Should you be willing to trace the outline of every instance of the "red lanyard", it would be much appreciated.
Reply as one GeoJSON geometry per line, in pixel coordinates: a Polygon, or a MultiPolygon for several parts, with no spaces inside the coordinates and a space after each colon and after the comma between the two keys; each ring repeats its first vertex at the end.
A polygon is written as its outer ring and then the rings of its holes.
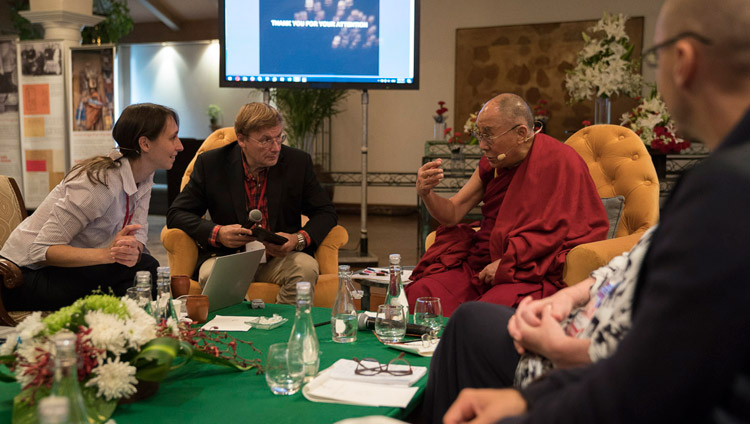
{"type": "Polygon", "coordinates": [[[130,211],[129,198],[130,196],[126,194],[126,206],[125,217],[123,223],[123,228],[131,223],[132,220],[134,215],[134,209],[132,214],[130,211]]]}

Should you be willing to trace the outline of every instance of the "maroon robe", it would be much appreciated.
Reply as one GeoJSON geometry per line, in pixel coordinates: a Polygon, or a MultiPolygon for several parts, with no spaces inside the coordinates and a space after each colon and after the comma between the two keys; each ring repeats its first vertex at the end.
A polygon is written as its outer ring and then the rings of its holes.
{"type": "Polygon", "coordinates": [[[527,295],[539,298],[550,295],[565,286],[561,279],[566,253],[576,245],[605,239],[608,228],[608,219],[585,162],[573,149],[546,135],[538,134],[528,155],[518,167],[511,169],[497,169],[497,176],[485,157],[480,160],[479,173],[484,189],[481,227],[475,234],[467,224],[438,228],[435,242],[425,254],[411,275],[414,282],[405,287],[409,302],[412,306],[418,297],[433,296],[441,298],[444,315],[449,316],[463,302],[477,300],[515,306],[527,295]],[[493,284],[479,282],[477,275],[487,264],[501,258],[493,284]]]}

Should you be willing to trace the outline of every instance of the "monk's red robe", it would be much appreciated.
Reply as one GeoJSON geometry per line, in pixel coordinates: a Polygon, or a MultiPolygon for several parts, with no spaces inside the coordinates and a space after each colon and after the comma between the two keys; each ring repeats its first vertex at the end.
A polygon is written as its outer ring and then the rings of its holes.
{"type": "Polygon", "coordinates": [[[607,217],[585,162],[573,149],[546,135],[538,134],[529,153],[518,167],[511,169],[498,169],[496,173],[484,156],[479,162],[479,173],[484,189],[481,226],[477,232],[469,231],[471,227],[465,224],[438,228],[435,242],[425,254],[411,275],[414,282],[406,287],[407,296],[412,307],[418,297],[433,296],[441,298],[444,315],[448,316],[463,302],[474,300],[516,306],[527,294],[537,299],[551,295],[563,286],[562,271],[567,252],[576,245],[605,239],[608,228],[607,217]],[[486,265],[497,259],[501,260],[492,283],[487,284],[478,280],[477,275],[486,265]]]}

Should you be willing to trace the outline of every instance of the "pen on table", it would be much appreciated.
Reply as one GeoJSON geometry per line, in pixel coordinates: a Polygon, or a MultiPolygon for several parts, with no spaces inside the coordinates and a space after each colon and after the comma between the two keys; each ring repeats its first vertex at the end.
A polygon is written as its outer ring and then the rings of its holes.
{"type": "Polygon", "coordinates": [[[316,323],[315,322],[314,327],[317,327],[325,325],[330,324],[330,320],[328,321],[327,321],[316,323]]]}

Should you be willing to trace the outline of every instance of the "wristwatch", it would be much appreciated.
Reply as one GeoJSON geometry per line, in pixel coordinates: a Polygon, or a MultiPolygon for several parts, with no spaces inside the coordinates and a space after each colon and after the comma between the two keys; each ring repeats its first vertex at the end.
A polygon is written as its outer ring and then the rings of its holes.
{"type": "Polygon", "coordinates": [[[304,237],[301,233],[296,233],[297,239],[298,240],[297,244],[295,248],[296,251],[303,251],[306,246],[305,238],[304,237]]]}

